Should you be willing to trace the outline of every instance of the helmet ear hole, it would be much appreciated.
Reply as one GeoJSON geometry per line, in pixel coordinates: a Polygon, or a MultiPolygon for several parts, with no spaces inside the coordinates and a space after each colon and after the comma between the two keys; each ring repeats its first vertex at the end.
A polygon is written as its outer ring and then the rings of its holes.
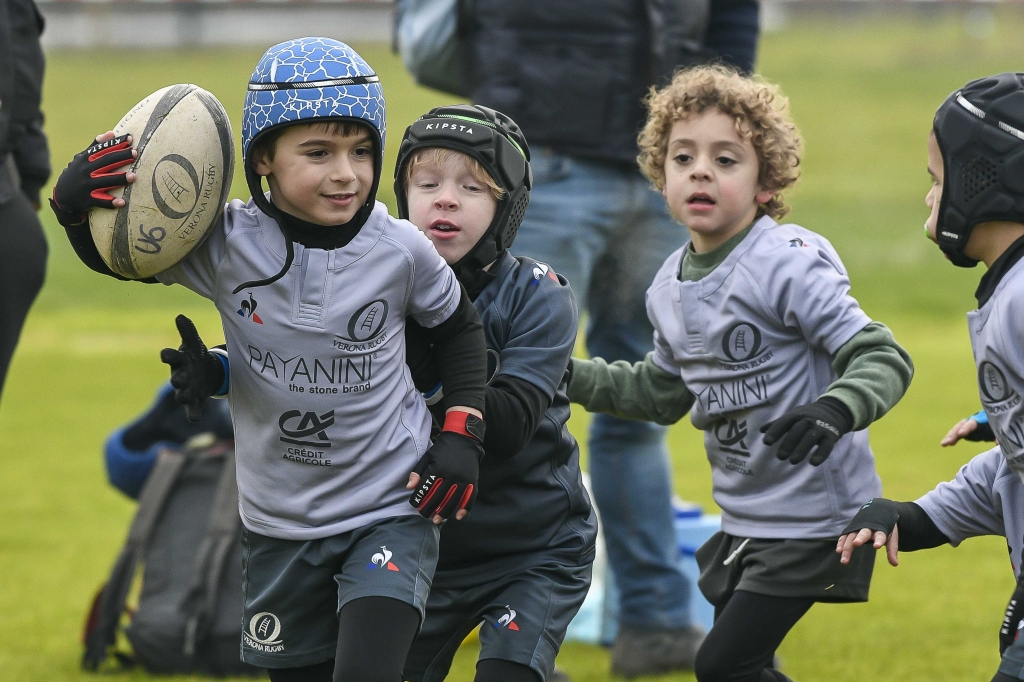
{"type": "Polygon", "coordinates": [[[963,185],[963,196],[965,203],[971,203],[986,190],[997,183],[999,170],[997,166],[990,160],[979,156],[963,166],[961,174],[963,185]]]}
{"type": "Polygon", "coordinates": [[[526,209],[529,203],[530,196],[528,192],[518,192],[516,196],[512,197],[512,202],[503,232],[500,236],[499,249],[503,251],[508,249],[514,241],[520,226],[524,218],[526,209]]]}

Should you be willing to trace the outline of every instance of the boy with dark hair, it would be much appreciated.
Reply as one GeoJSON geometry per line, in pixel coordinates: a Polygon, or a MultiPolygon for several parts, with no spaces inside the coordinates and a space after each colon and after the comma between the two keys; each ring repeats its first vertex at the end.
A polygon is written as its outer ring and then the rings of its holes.
{"type": "MultiPolygon", "coordinates": [[[[480,491],[471,516],[442,530],[440,553],[423,624],[406,661],[405,677],[415,682],[444,680],[461,641],[482,622],[476,682],[534,682],[549,679],[566,629],[587,595],[595,549],[597,519],[582,481],[577,443],[567,429],[566,369],[575,341],[578,318],[571,287],[545,264],[508,254],[528,202],[532,179],[527,141],[517,125],[502,113],[480,106],[457,105],[435,108],[408,127],[397,157],[395,189],[400,215],[407,218],[428,237],[455,272],[482,317],[488,351],[488,377],[484,400],[490,426],[483,440],[485,456],[480,469],[480,491]]],[[[437,425],[446,419],[441,404],[448,387],[437,371],[441,350],[421,326],[411,321],[406,327],[408,360],[416,386],[425,393],[437,425]]],[[[421,472],[413,471],[408,487],[418,486],[421,472]]]]}
{"type": "MultiPolygon", "coordinates": [[[[393,219],[375,198],[381,171],[385,133],[384,99],[377,75],[349,46],[329,38],[305,38],[274,45],[259,61],[249,83],[243,119],[243,157],[252,199],[230,202],[202,245],[156,279],[185,286],[216,303],[227,338],[227,358],[208,352],[188,318],[177,318],[184,345],[178,351],[164,350],[178,396],[194,413],[207,397],[226,390],[228,356],[236,366],[230,398],[235,431],[240,509],[244,525],[245,607],[242,659],[269,670],[273,681],[361,680],[399,682],[405,658],[420,623],[437,558],[439,524],[444,518],[465,516],[475,500],[482,438],[486,357],[479,317],[452,272],[428,240],[407,222],[393,219]],[[405,318],[416,320],[437,348],[437,364],[446,386],[444,428],[430,443],[430,414],[405,365],[405,318]],[[411,498],[405,486],[414,467],[423,478],[411,498]]],[[[102,188],[126,184],[135,177],[111,171],[135,157],[129,140],[113,140],[111,132],[73,160],[55,188],[53,207],[83,261],[107,274],[89,237],[85,213],[91,206],[118,207],[125,203],[102,193],[102,188]]]]}
{"type": "MultiPolygon", "coordinates": [[[[1022,512],[1016,500],[1008,508],[1006,492],[999,502],[998,489],[1011,472],[1024,481],[1024,364],[1020,342],[1024,320],[1024,145],[1024,73],[1005,73],[971,81],[950,95],[937,110],[928,140],[928,171],[934,182],[925,199],[930,211],[924,231],[957,267],[973,267],[983,261],[987,269],[975,293],[979,308],[967,314],[983,411],[967,422],[984,415],[990,434],[999,447],[975,458],[960,473],[955,484],[944,484],[930,494],[967,487],[963,495],[989,498],[982,503],[952,512],[958,524],[943,520],[924,505],[924,518],[911,507],[876,498],[865,505],[847,528],[837,551],[862,545],[873,538],[876,549],[888,543],[891,563],[902,541],[892,530],[900,514],[918,526],[939,528],[952,542],[975,534],[1006,534],[1018,583],[1008,605],[1000,636],[1003,659],[994,681],[1024,679],[1024,647],[1013,646],[1024,615],[1024,581],[1021,576],[1020,529],[1014,527],[1022,512]],[[1001,515],[1000,523],[991,523],[992,515],[1001,515]],[[995,453],[1000,453],[1006,462],[997,462],[995,453]]],[[[966,425],[957,424],[945,440],[954,442],[966,425]]]]}

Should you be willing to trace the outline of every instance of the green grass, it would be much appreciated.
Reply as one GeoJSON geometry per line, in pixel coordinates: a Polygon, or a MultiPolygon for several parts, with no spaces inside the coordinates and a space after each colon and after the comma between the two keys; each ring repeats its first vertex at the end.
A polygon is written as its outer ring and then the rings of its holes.
{"type": "MultiPolygon", "coordinates": [[[[925,141],[934,109],[950,91],[971,78],[1021,67],[1024,20],[1019,12],[999,9],[996,34],[983,43],[967,38],[958,18],[934,10],[799,20],[763,40],[758,69],[785,89],[806,139],[804,178],[792,194],[793,220],[830,237],[850,269],[855,294],[870,315],[889,324],[916,360],[917,375],[908,396],[871,433],[887,496],[910,500],[948,477],[980,447],[970,444],[943,450],[936,443],[952,422],[977,408],[977,393],[964,317],[980,272],[954,269],[924,237],[925,141]]],[[[123,539],[134,506],[106,485],[100,453],[103,437],[145,405],[167,372],[157,359],[157,349],[177,342],[171,318],[180,311],[193,316],[207,341],[222,339],[213,307],[182,289],[122,284],[94,275],[78,264],[53,220],[43,213],[52,249],[47,284],[31,315],[10,374],[0,413],[0,519],[0,680],[80,680],[78,634],[87,603],[106,574],[123,539]]],[[[989,538],[903,557],[899,570],[879,563],[870,604],[850,606],[816,605],[780,648],[787,672],[797,680],[874,680],[989,679],[997,664],[996,631],[1012,582],[1003,541],[989,538]]],[[[219,95],[237,123],[247,78],[260,49],[177,52],[61,52],[49,54],[45,100],[54,164],[58,169],[97,132],[108,129],[130,106],[157,87],[191,80],[219,95]]],[[[394,207],[390,183],[394,153],[403,128],[427,108],[447,101],[446,96],[415,87],[384,46],[361,46],[361,51],[378,70],[388,94],[391,144],[380,195],[394,207]]],[[[680,495],[712,508],[708,467],[697,432],[685,422],[671,431],[675,486],[680,495]]],[[[559,663],[579,682],[609,680],[607,652],[575,643],[564,648],[559,663]]],[[[471,680],[474,650],[461,651],[452,680],[471,680]]],[[[587,415],[576,414],[571,427],[583,440],[587,415]]],[[[234,196],[247,196],[240,172],[235,179],[234,196]]]]}

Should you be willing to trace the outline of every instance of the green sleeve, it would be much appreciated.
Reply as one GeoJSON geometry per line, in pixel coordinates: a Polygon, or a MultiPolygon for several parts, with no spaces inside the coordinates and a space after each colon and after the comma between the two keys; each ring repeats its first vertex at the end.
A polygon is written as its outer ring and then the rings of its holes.
{"type": "Polygon", "coordinates": [[[663,425],[675,424],[688,412],[694,401],[694,397],[680,377],[664,370],[654,364],[653,353],[649,353],[644,361],[633,364],[623,361],[617,361],[610,364],[599,358],[588,360],[573,358],[572,363],[572,373],[568,388],[568,397],[572,402],[581,404],[587,411],[608,413],[618,417],[651,421],[663,425]]]}
{"type": "Polygon", "coordinates": [[[850,410],[854,421],[853,430],[862,430],[888,412],[903,396],[909,387],[914,371],[913,363],[909,355],[896,341],[891,331],[882,323],[872,322],[840,348],[833,360],[832,366],[839,378],[831,384],[824,395],[839,400],[850,410]]]}

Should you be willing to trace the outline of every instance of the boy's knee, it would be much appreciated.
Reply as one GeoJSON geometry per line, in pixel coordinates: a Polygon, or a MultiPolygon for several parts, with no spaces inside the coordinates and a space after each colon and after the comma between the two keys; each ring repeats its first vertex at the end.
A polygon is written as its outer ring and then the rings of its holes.
{"type": "Polygon", "coordinates": [[[736,667],[734,658],[724,651],[705,646],[701,646],[697,653],[694,664],[694,673],[698,682],[746,682],[746,680],[757,680],[758,676],[750,677],[736,667]]]}
{"type": "Polygon", "coordinates": [[[698,652],[694,664],[694,674],[698,682],[717,682],[721,680],[727,680],[729,672],[727,663],[723,657],[706,652],[703,647],[698,652]]]}

